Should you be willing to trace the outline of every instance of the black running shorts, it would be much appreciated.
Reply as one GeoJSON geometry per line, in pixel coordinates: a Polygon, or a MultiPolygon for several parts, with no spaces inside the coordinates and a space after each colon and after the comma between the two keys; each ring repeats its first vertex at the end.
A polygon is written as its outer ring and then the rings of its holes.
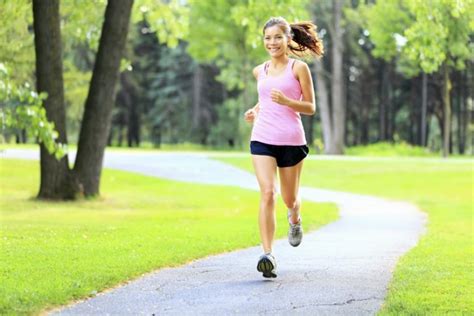
{"type": "Polygon", "coordinates": [[[284,167],[289,167],[293,166],[297,164],[307,156],[309,152],[309,148],[305,145],[297,146],[288,146],[272,145],[256,141],[251,141],[250,144],[251,155],[259,155],[270,156],[275,158],[277,162],[277,166],[281,168],[284,167]]]}

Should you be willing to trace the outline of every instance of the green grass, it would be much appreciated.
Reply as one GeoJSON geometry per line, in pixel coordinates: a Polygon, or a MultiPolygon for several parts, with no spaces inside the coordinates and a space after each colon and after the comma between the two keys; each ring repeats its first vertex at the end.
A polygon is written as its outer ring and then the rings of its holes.
{"type": "MultiPolygon", "coordinates": [[[[75,202],[46,202],[33,199],[38,189],[38,162],[0,159],[0,250],[0,314],[36,314],[46,309],[86,297],[159,268],[180,265],[197,258],[259,244],[257,219],[258,193],[236,188],[182,183],[105,169],[102,178],[102,198],[75,202]]],[[[338,217],[335,204],[318,204],[306,202],[305,222],[310,230],[334,220],[338,217]]],[[[286,214],[279,203],[278,221],[285,224],[286,214]]],[[[286,225],[279,225],[277,231],[279,237],[286,235],[286,225]]]]}
{"type": "MultiPolygon", "coordinates": [[[[397,266],[385,304],[380,314],[399,314],[416,315],[447,314],[474,314],[474,253],[473,234],[474,160],[444,160],[426,158],[408,159],[375,159],[363,158],[358,160],[347,159],[327,160],[306,160],[302,177],[302,185],[352,192],[375,195],[394,199],[410,201],[417,205],[428,214],[429,219],[427,233],[421,239],[418,246],[402,257],[397,266]]],[[[251,171],[252,167],[247,159],[235,158],[218,158],[251,171]]]]}
{"type": "Polygon", "coordinates": [[[432,156],[436,156],[440,157],[441,153],[430,152],[428,148],[424,147],[416,146],[411,145],[405,142],[396,143],[384,142],[378,142],[373,144],[349,147],[345,150],[347,155],[358,156],[375,156],[379,157],[384,156],[410,157],[419,156],[423,157],[432,156]]]}

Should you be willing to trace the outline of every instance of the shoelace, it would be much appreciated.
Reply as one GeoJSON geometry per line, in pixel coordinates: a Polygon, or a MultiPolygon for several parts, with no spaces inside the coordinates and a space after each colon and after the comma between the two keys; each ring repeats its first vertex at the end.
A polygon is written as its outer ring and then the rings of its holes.
{"type": "Polygon", "coordinates": [[[300,227],[302,227],[298,224],[292,224],[290,225],[291,227],[291,234],[295,234],[299,232],[300,231],[300,227]]]}

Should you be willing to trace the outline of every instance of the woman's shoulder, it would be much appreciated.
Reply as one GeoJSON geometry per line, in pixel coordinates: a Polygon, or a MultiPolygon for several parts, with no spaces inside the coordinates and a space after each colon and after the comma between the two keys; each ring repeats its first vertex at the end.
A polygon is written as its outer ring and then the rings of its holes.
{"type": "Polygon", "coordinates": [[[308,68],[308,66],[306,62],[299,59],[295,59],[297,58],[293,59],[293,69],[303,69],[308,68]]]}
{"type": "Polygon", "coordinates": [[[264,62],[254,67],[253,72],[254,77],[257,79],[258,79],[259,72],[260,73],[263,69],[264,67],[267,62],[267,61],[264,62]]]}
{"type": "Polygon", "coordinates": [[[300,74],[304,74],[304,73],[309,71],[309,67],[306,62],[303,61],[298,59],[294,59],[293,64],[293,73],[297,79],[298,77],[299,79],[300,74]]]}

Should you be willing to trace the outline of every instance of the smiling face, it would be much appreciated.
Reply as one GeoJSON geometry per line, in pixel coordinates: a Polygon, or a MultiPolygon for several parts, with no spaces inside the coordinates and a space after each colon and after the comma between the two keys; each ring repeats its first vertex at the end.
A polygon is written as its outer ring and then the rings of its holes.
{"type": "Polygon", "coordinates": [[[265,48],[271,57],[278,57],[282,55],[286,54],[288,46],[288,38],[287,36],[279,25],[273,25],[273,26],[266,28],[264,34],[264,44],[265,48]]]}

